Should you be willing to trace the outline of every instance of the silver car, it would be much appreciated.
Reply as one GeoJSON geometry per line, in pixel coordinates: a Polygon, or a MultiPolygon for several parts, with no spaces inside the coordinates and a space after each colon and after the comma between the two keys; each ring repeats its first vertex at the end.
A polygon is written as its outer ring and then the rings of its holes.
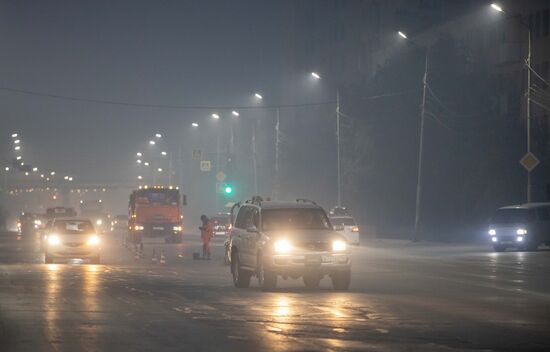
{"type": "Polygon", "coordinates": [[[57,259],[89,259],[91,263],[99,264],[100,260],[101,246],[101,240],[90,220],[86,219],[72,218],[61,218],[54,219],[50,228],[44,239],[45,259],[45,263],[52,263],[57,259]]]}

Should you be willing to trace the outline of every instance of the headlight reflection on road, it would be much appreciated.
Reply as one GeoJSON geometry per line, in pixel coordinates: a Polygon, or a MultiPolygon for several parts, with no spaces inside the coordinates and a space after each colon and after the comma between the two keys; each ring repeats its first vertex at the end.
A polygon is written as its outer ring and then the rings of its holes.
{"type": "Polygon", "coordinates": [[[281,297],[277,299],[275,307],[273,313],[273,315],[278,316],[282,316],[286,317],[289,316],[290,311],[289,304],[289,300],[285,297],[281,297]]]}

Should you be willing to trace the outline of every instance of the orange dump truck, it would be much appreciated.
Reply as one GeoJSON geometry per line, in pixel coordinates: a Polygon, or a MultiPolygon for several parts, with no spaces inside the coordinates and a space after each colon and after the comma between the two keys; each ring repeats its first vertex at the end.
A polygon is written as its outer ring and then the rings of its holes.
{"type": "Polygon", "coordinates": [[[130,196],[129,203],[128,227],[129,229],[127,241],[137,244],[141,243],[143,237],[164,237],[167,243],[177,243],[181,242],[183,229],[182,214],[182,207],[186,200],[180,196],[178,188],[154,186],[156,187],[145,187],[133,191],[130,196]]]}

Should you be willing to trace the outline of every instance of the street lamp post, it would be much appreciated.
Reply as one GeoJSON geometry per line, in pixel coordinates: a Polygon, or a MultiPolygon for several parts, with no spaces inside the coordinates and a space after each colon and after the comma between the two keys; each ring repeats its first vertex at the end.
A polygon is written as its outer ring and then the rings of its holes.
{"type": "MultiPolygon", "coordinates": [[[[516,17],[512,17],[522,27],[527,30],[528,38],[527,51],[526,64],[527,68],[526,107],[526,118],[527,152],[528,156],[531,152],[531,47],[532,37],[531,30],[530,26],[523,22],[520,18],[516,17]]],[[[532,202],[532,190],[531,173],[532,169],[527,169],[527,201],[528,203],[532,202]]],[[[491,8],[496,11],[502,13],[506,15],[506,13],[501,6],[495,3],[491,3],[491,8]]]]}
{"type": "MultiPolygon", "coordinates": [[[[341,140],[341,136],[340,119],[341,115],[340,108],[340,90],[338,86],[336,89],[336,140],[337,147],[336,145],[337,153],[337,206],[342,206],[341,181],[341,152],[340,154],[341,146],[340,144],[341,140]]],[[[321,76],[316,72],[311,72],[311,76],[317,80],[321,80],[321,76]]]]}

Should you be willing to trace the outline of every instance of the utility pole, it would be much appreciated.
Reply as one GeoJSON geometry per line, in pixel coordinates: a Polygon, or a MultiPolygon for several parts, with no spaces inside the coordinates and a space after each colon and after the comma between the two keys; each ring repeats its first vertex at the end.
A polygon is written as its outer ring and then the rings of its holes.
{"type": "Polygon", "coordinates": [[[276,124],[275,128],[276,132],[275,149],[275,177],[274,184],[273,197],[276,201],[279,196],[280,180],[280,144],[281,140],[280,131],[280,108],[276,108],[276,124]]]}
{"type": "MultiPolygon", "coordinates": [[[[529,154],[531,151],[531,88],[531,30],[528,26],[528,45],[527,68],[527,112],[526,116],[527,130],[527,153],[529,154]]],[[[527,170],[527,201],[529,204],[532,200],[531,170],[527,170]]]]}
{"type": "Polygon", "coordinates": [[[426,94],[427,86],[428,61],[429,53],[429,49],[426,47],[425,68],[423,79],[423,92],[421,110],[420,140],[419,145],[418,168],[417,183],[416,192],[415,215],[414,231],[413,240],[415,242],[419,240],[419,227],[420,217],[421,203],[422,181],[422,172],[423,150],[424,135],[425,113],[426,94]]]}
{"type": "Polygon", "coordinates": [[[257,159],[256,138],[256,132],[258,120],[256,119],[255,119],[253,124],[252,133],[252,144],[253,164],[254,186],[254,193],[255,195],[259,195],[258,178],[258,169],[257,171],[258,164],[257,159]]]}
{"type": "Polygon", "coordinates": [[[336,127],[337,149],[337,206],[342,206],[341,199],[341,172],[340,149],[340,91],[337,87],[336,94],[336,127]]]}

